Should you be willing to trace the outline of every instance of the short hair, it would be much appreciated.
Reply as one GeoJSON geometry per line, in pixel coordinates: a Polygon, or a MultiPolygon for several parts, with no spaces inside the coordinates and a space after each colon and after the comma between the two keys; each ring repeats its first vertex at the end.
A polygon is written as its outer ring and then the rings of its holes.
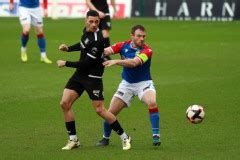
{"type": "Polygon", "coordinates": [[[99,17],[99,13],[97,11],[93,10],[89,10],[86,15],[86,17],[92,16],[95,17],[99,17]]]}
{"type": "Polygon", "coordinates": [[[133,26],[131,30],[131,34],[134,34],[137,29],[138,31],[138,29],[145,32],[145,28],[141,25],[136,25],[134,26],[133,26]]]}

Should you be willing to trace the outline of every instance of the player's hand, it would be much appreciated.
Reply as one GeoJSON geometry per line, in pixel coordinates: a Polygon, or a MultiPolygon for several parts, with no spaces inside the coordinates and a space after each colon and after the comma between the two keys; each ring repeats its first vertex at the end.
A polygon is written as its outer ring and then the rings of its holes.
{"type": "Polygon", "coordinates": [[[104,18],[106,16],[105,13],[104,13],[100,11],[98,11],[100,19],[104,18]]]}
{"type": "Polygon", "coordinates": [[[108,67],[115,65],[116,65],[117,61],[118,60],[110,60],[103,62],[103,66],[108,67]]]}
{"type": "Polygon", "coordinates": [[[114,53],[113,52],[113,51],[111,47],[106,47],[108,48],[104,48],[103,56],[104,54],[104,56],[108,56],[114,53]]]}
{"type": "Polygon", "coordinates": [[[14,10],[14,4],[13,3],[9,3],[9,10],[12,11],[14,10]]]}
{"type": "Polygon", "coordinates": [[[66,44],[62,44],[59,46],[59,50],[64,51],[68,51],[69,48],[68,47],[66,44]]]}
{"type": "Polygon", "coordinates": [[[61,68],[65,66],[66,65],[66,61],[60,60],[58,60],[57,63],[58,67],[61,68]]]}

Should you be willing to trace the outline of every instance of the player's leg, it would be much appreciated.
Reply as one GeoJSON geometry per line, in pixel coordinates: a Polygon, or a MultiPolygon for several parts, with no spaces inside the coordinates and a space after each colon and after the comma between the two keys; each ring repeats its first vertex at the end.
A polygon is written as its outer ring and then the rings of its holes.
{"type": "MultiPolygon", "coordinates": [[[[126,105],[126,103],[124,101],[117,97],[113,96],[113,97],[111,101],[110,106],[108,110],[110,112],[116,116],[126,105]]],[[[109,145],[109,141],[112,129],[107,121],[104,121],[103,126],[103,133],[104,131],[103,138],[95,145],[98,146],[105,146],[109,145]]]]}
{"type": "Polygon", "coordinates": [[[49,57],[46,56],[46,39],[44,35],[43,26],[43,19],[42,17],[40,8],[37,8],[33,10],[31,14],[32,19],[32,23],[35,27],[35,31],[37,36],[37,41],[41,56],[41,57],[40,61],[45,63],[50,64],[53,62],[47,58],[49,57]]]}
{"type": "Polygon", "coordinates": [[[108,29],[103,29],[102,32],[104,38],[105,48],[110,46],[110,37],[109,39],[110,34],[108,29]]]}
{"type": "Polygon", "coordinates": [[[114,115],[110,112],[105,109],[104,105],[103,100],[94,100],[93,99],[92,104],[95,109],[97,114],[107,121],[110,125],[110,126],[120,137],[122,141],[123,149],[124,150],[129,150],[131,147],[131,138],[126,134],[118,121],[114,115]]]}
{"type": "Polygon", "coordinates": [[[31,27],[31,18],[28,12],[27,8],[23,7],[19,7],[19,19],[22,27],[21,42],[21,59],[24,63],[25,62],[28,60],[27,53],[27,44],[29,39],[29,35],[31,27]]]}
{"type": "Polygon", "coordinates": [[[67,132],[69,136],[69,140],[67,144],[61,149],[64,150],[70,150],[74,148],[76,148],[80,146],[80,142],[78,140],[76,133],[75,121],[74,114],[72,108],[72,106],[74,102],[79,96],[79,95],[76,91],[69,89],[65,88],[63,92],[63,95],[60,103],[64,116],[65,125],[67,130],[67,132]]]}
{"type": "Polygon", "coordinates": [[[156,94],[155,90],[148,89],[150,90],[146,90],[143,95],[141,100],[148,106],[149,111],[149,115],[152,128],[153,140],[153,145],[158,146],[161,144],[160,137],[160,122],[159,124],[160,117],[158,109],[156,102],[156,94]]]}
{"type": "Polygon", "coordinates": [[[131,139],[124,131],[117,119],[115,115],[110,112],[106,110],[104,106],[103,87],[102,79],[89,79],[87,84],[86,82],[84,85],[86,90],[89,96],[92,101],[92,105],[94,108],[97,114],[104,119],[109,123],[111,128],[119,135],[122,141],[123,146],[123,150],[129,150],[131,147],[131,143],[130,145],[131,139]],[[89,83],[90,82],[92,83],[89,83]]]}
{"type": "MultiPolygon", "coordinates": [[[[105,48],[110,46],[111,45],[110,41],[110,37],[111,23],[110,17],[108,14],[107,16],[102,19],[101,18],[100,24],[100,28],[101,28],[104,40],[105,48]]],[[[112,59],[109,57],[111,56],[105,56],[104,59],[104,61],[112,59]]]]}

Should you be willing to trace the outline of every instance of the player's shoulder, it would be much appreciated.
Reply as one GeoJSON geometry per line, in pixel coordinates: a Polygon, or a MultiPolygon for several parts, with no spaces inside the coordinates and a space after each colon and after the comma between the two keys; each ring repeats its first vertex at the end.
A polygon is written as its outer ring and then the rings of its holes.
{"type": "Polygon", "coordinates": [[[143,50],[147,52],[152,53],[152,49],[149,45],[145,43],[142,47],[142,51],[143,50]]]}
{"type": "Polygon", "coordinates": [[[152,50],[150,46],[148,44],[144,43],[142,47],[144,48],[142,49],[151,49],[152,50]]]}

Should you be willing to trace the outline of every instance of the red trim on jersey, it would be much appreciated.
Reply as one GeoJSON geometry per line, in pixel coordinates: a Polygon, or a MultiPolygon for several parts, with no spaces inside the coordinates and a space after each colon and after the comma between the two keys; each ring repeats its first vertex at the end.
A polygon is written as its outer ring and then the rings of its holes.
{"type": "Polygon", "coordinates": [[[14,2],[14,0],[10,0],[10,3],[13,4],[14,2]]]}
{"type": "Polygon", "coordinates": [[[38,34],[37,37],[40,38],[44,38],[44,34],[38,34]]]}
{"type": "Polygon", "coordinates": [[[120,53],[120,51],[124,44],[125,46],[126,43],[130,43],[132,41],[130,40],[122,42],[115,43],[114,45],[111,46],[111,47],[114,53],[120,53]]]}
{"type": "Polygon", "coordinates": [[[154,113],[158,112],[158,108],[156,107],[157,108],[153,108],[149,109],[149,113],[154,113]]]}
{"type": "Polygon", "coordinates": [[[43,0],[43,8],[46,9],[47,9],[48,5],[48,0],[43,0]]]}

